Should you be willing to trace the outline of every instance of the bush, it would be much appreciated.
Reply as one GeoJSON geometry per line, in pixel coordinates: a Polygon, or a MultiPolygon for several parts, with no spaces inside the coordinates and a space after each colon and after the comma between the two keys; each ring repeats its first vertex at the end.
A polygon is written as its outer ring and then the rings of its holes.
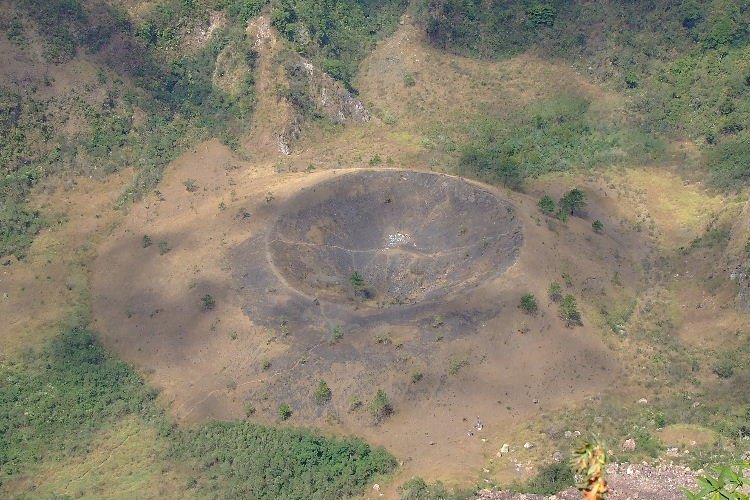
{"type": "Polygon", "coordinates": [[[524,493],[528,493],[540,495],[553,495],[570,487],[575,484],[575,479],[572,470],[567,464],[559,463],[541,465],[536,475],[527,482],[526,486],[522,489],[524,493]]]}
{"type": "Polygon", "coordinates": [[[537,301],[534,295],[530,293],[521,296],[519,308],[520,307],[525,313],[533,315],[537,313],[538,307],[537,301]]]}
{"type": "Polygon", "coordinates": [[[384,390],[380,389],[379,388],[375,396],[370,402],[368,406],[368,410],[373,417],[376,423],[379,423],[387,417],[393,414],[394,409],[387,395],[384,390]]]}
{"type": "Polygon", "coordinates": [[[549,287],[548,291],[548,295],[550,299],[554,302],[558,302],[563,299],[562,289],[561,285],[557,282],[552,282],[549,287]]]}
{"type": "Polygon", "coordinates": [[[201,299],[201,307],[203,311],[209,311],[214,309],[216,305],[216,302],[212,295],[208,294],[205,294],[201,299]]]}
{"type": "Polygon", "coordinates": [[[592,228],[594,232],[601,233],[603,230],[603,223],[598,219],[597,219],[592,222],[592,228]]]}
{"type": "Polygon", "coordinates": [[[291,417],[293,413],[291,407],[286,403],[284,403],[279,406],[278,413],[279,417],[283,420],[287,420],[291,417]]]}
{"type": "Polygon", "coordinates": [[[320,380],[318,385],[314,393],[314,399],[317,404],[322,405],[328,403],[331,399],[332,395],[332,391],[328,385],[324,380],[320,380]]]}
{"type": "Polygon", "coordinates": [[[456,487],[450,492],[443,483],[439,481],[429,484],[423,479],[419,477],[414,477],[405,482],[398,488],[401,500],[467,500],[476,496],[476,491],[469,489],[461,490],[456,487]]]}
{"type": "Polygon", "coordinates": [[[582,325],[580,312],[578,311],[575,296],[568,294],[562,300],[559,310],[561,319],[566,323],[566,326],[582,325]]]}
{"type": "Polygon", "coordinates": [[[545,195],[539,200],[538,205],[539,209],[544,213],[548,215],[554,213],[556,206],[554,201],[549,195],[545,195]]]}

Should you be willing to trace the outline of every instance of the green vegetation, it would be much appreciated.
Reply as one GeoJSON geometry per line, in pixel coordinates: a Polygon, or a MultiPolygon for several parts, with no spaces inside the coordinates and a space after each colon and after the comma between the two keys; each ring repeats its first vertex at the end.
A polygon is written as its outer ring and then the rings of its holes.
{"type": "Polygon", "coordinates": [[[575,484],[575,479],[572,470],[567,464],[560,463],[544,464],[539,469],[536,475],[529,480],[524,487],[520,488],[524,493],[542,495],[553,495],[570,487],[575,484]]]}
{"type": "Polygon", "coordinates": [[[314,399],[317,405],[323,405],[327,403],[331,400],[332,395],[332,391],[328,385],[324,380],[320,380],[318,385],[314,393],[314,399]]]}
{"type": "Polygon", "coordinates": [[[688,500],[748,500],[749,496],[745,491],[747,486],[750,486],[750,480],[745,474],[745,470],[750,469],[750,462],[741,462],[739,463],[720,466],[713,468],[714,475],[704,475],[697,478],[697,481],[700,488],[696,491],[684,490],[688,500]]]}
{"type": "MultiPolygon", "coordinates": [[[[705,153],[703,162],[714,184],[727,187],[750,181],[750,47],[747,31],[750,11],[747,2],[736,0],[673,2],[667,0],[619,2],[550,1],[484,2],[477,0],[420,0],[418,8],[428,40],[435,46],[461,54],[485,59],[508,57],[527,50],[555,59],[561,58],[588,72],[608,85],[632,96],[631,110],[642,117],[636,129],[651,136],[664,134],[694,139],[705,153]]],[[[559,124],[546,126],[541,133],[527,126],[514,139],[541,137],[540,151],[559,152],[557,170],[566,169],[565,165],[594,166],[598,158],[614,154],[613,137],[580,113],[567,113],[559,124]],[[566,132],[582,143],[569,150],[565,145],[566,132]],[[548,141],[559,137],[561,146],[551,148],[548,141]]],[[[539,168],[548,169],[554,165],[554,154],[543,155],[539,168]]],[[[638,152],[637,143],[622,143],[624,147],[638,152]]],[[[507,142],[508,133],[498,138],[507,142]]]]}
{"type": "Polygon", "coordinates": [[[380,389],[379,388],[375,396],[368,405],[368,409],[377,424],[394,413],[394,409],[387,395],[384,390],[380,389]]]}
{"type": "Polygon", "coordinates": [[[571,95],[560,95],[543,102],[534,103],[527,108],[515,111],[509,116],[482,116],[475,120],[469,131],[469,140],[460,150],[459,168],[463,174],[475,176],[487,182],[501,183],[508,188],[520,188],[524,179],[547,173],[582,167],[589,168],[654,156],[660,154],[661,144],[634,129],[608,122],[597,116],[590,108],[590,101],[583,97],[571,95]]]}
{"type": "Polygon", "coordinates": [[[560,318],[563,320],[568,327],[582,324],[581,315],[578,310],[576,300],[573,295],[567,294],[563,298],[560,304],[559,309],[560,318]]]}
{"type": "Polygon", "coordinates": [[[538,205],[539,209],[544,213],[548,215],[553,214],[555,211],[556,206],[554,200],[549,195],[545,195],[539,200],[538,205]]]}
{"type": "Polygon", "coordinates": [[[363,288],[365,286],[365,282],[363,277],[356,271],[354,271],[351,275],[349,279],[350,282],[353,288],[356,290],[363,288]]]}
{"type": "MultiPolygon", "coordinates": [[[[92,5],[76,0],[17,0],[22,15],[32,21],[44,43],[44,57],[53,65],[69,61],[78,53],[89,52],[98,66],[96,78],[79,88],[69,89],[61,96],[47,97],[39,92],[36,82],[21,91],[0,86],[0,176],[0,254],[23,258],[34,236],[45,224],[45,218],[26,204],[30,189],[50,174],[103,175],[129,167],[136,167],[132,185],[122,194],[121,203],[137,199],[155,187],[166,165],[189,145],[202,138],[216,135],[229,144],[237,143],[236,136],[248,129],[255,102],[253,71],[256,56],[244,33],[244,17],[258,12],[263,3],[238,0],[224,2],[167,0],[155,4],[142,19],[132,19],[124,9],[100,1],[92,5]],[[229,13],[227,25],[217,30],[205,45],[196,50],[182,50],[182,39],[198,24],[207,24],[209,11],[216,8],[225,9],[229,13]],[[213,76],[234,69],[243,76],[229,85],[216,84],[213,76]],[[219,54],[232,61],[231,68],[218,67],[219,54]],[[65,127],[72,118],[84,125],[81,130],[65,127]],[[140,112],[146,117],[140,121],[133,120],[140,112]]],[[[53,79],[46,76],[44,86],[52,85],[53,79]]]]}
{"type": "Polygon", "coordinates": [[[399,487],[400,499],[403,500],[466,500],[475,496],[477,490],[469,489],[462,490],[457,487],[450,491],[441,481],[430,484],[420,477],[415,477],[406,481],[399,487]]]}
{"type": "Polygon", "coordinates": [[[206,479],[201,483],[202,497],[220,492],[220,497],[269,499],[285,498],[308,499],[324,499],[357,496],[374,475],[388,473],[396,467],[396,460],[382,449],[373,449],[358,438],[332,439],[322,437],[308,430],[266,427],[246,422],[216,422],[180,433],[172,453],[179,458],[197,461],[197,472],[206,479]]]}
{"type": "Polygon", "coordinates": [[[45,460],[60,459],[82,452],[96,431],[111,425],[125,415],[136,415],[148,422],[161,422],[160,413],[151,402],[156,396],[156,391],[145,386],[140,378],[128,365],[111,357],[96,341],[92,333],[82,328],[75,328],[56,337],[43,351],[26,355],[21,363],[6,361],[0,362],[0,478],[19,473],[32,464],[45,460]]]}
{"type": "Polygon", "coordinates": [[[576,188],[574,188],[563,195],[559,202],[560,212],[568,212],[572,215],[584,209],[587,205],[586,196],[584,192],[576,188]]]}
{"type": "Polygon", "coordinates": [[[201,309],[204,311],[209,311],[214,309],[216,305],[215,298],[209,294],[205,294],[201,299],[201,309]]]}
{"type": "Polygon", "coordinates": [[[271,16],[273,24],[282,35],[293,44],[297,51],[316,62],[324,71],[350,89],[360,61],[369,53],[377,40],[393,32],[400,16],[408,3],[404,0],[387,0],[378,2],[364,1],[327,0],[322,2],[310,0],[281,0],[272,4],[271,16]]]}
{"type": "Polygon", "coordinates": [[[535,296],[531,293],[527,293],[521,297],[519,307],[526,313],[532,315],[536,314],[538,311],[538,304],[535,296]]]}
{"type": "Polygon", "coordinates": [[[603,223],[598,219],[597,219],[592,222],[592,230],[597,233],[601,233],[603,231],[604,227],[603,223]]]}
{"type": "Polygon", "coordinates": [[[557,302],[561,301],[563,297],[561,285],[557,282],[552,282],[549,287],[548,292],[549,297],[553,302],[557,302]]]}
{"type": "Polygon", "coordinates": [[[293,412],[291,408],[287,403],[284,403],[279,406],[278,413],[280,419],[283,420],[287,420],[292,416],[293,412]]]}

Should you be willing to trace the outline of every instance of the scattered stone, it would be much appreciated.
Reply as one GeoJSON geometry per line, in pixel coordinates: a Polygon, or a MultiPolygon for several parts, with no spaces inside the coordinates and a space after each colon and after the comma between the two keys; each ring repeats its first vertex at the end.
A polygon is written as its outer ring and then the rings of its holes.
{"type": "Polygon", "coordinates": [[[648,404],[648,400],[646,398],[642,398],[638,400],[638,403],[641,404],[648,404]]]}
{"type": "Polygon", "coordinates": [[[573,433],[570,431],[565,431],[564,433],[564,437],[569,439],[573,437],[573,433]]]}
{"type": "Polygon", "coordinates": [[[431,446],[433,446],[437,443],[434,441],[430,441],[429,444],[431,446]]]}
{"type": "Polygon", "coordinates": [[[636,443],[635,439],[631,438],[629,438],[623,442],[622,449],[628,451],[632,451],[636,449],[636,443]]]}
{"type": "Polygon", "coordinates": [[[564,456],[562,452],[558,451],[555,451],[552,456],[553,461],[554,461],[558,463],[562,462],[564,460],[564,456]]]}
{"type": "Polygon", "coordinates": [[[510,451],[509,444],[505,443],[504,443],[501,448],[499,453],[500,455],[500,456],[508,454],[510,451]]]}
{"type": "Polygon", "coordinates": [[[373,490],[379,492],[380,490],[380,485],[377,483],[373,485],[373,490]]]}
{"type": "Polygon", "coordinates": [[[530,442],[526,442],[524,445],[525,450],[526,449],[529,449],[534,448],[535,445],[534,444],[530,442]]]}

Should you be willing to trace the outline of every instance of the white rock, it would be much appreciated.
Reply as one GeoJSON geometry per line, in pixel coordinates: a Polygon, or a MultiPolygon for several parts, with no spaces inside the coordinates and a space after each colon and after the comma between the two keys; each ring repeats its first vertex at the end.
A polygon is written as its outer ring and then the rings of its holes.
{"type": "Polygon", "coordinates": [[[649,401],[645,398],[642,398],[638,400],[638,403],[641,404],[647,404],[648,402],[649,401]]]}
{"type": "Polygon", "coordinates": [[[501,448],[499,453],[500,455],[501,456],[509,453],[510,450],[509,445],[510,444],[504,443],[501,448]]]}
{"type": "Polygon", "coordinates": [[[376,483],[376,484],[373,485],[373,489],[374,491],[378,491],[379,493],[380,489],[380,485],[376,483]]]}
{"type": "Polygon", "coordinates": [[[525,450],[526,449],[530,449],[534,447],[534,444],[530,442],[526,442],[524,445],[525,450]]]}

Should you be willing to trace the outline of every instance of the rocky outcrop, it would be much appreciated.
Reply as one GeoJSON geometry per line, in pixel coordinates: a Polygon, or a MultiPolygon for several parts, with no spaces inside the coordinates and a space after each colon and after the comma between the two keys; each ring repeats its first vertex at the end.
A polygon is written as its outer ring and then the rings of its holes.
{"type": "Polygon", "coordinates": [[[248,23],[247,34],[253,38],[253,49],[258,57],[258,94],[259,100],[255,118],[258,139],[265,144],[272,143],[277,152],[290,155],[294,145],[302,136],[304,124],[311,120],[324,118],[336,124],[351,125],[366,122],[371,118],[362,102],[341,84],[307,60],[287,48],[284,42],[278,38],[267,16],[259,16],[248,23]]]}
{"type": "MultiPolygon", "coordinates": [[[[655,499],[664,500],[681,500],[685,498],[682,488],[696,489],[696,473],[687,467],[665,464],[660,465],[630,464],[608,464],[606,478],[610,487],[610,492],[607,496],[607,500],[634,500],[638,499],[647,500],[655,499]]],[[[499,491],[482,490],[476,500],[581,500],[582,494],[574,488],[571,488],[552,496],[546,496],[499,491]]]]}

